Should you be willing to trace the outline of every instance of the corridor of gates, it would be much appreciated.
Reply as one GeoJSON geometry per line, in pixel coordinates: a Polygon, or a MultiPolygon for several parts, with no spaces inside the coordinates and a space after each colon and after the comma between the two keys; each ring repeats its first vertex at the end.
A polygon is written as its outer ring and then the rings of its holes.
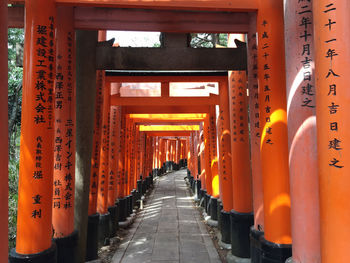
{"type": "Polygon", "coordinates": [[[347,116],[350,94],[346,87],[350,80],[350,3],[343,0],[244,0],[2,0],[0,6],[0,115],[2,123],[0,134],[0,262],[65,263],[97,260],[98,249],[107,244],[109,238],[115,236],[119,227],[128,227],[135,210],[139,211],[135,221],[138,227],[128,246],[121,256],[116,251],[115,262],[217,262],[218,258],[211,258],[213,245],[205,236],[200,216],[196,214],[187,215],[183,208],[185,200],[191,200],[189,193],[204,207],[205,221],[216,229],[219,247],[229,250],[226,260],[230,262],[275,263],[348,263],[350,207],[349,197],[350,143],[350,120],[347,116]],[[23,89],[22,102],[16,247],[8,250],[8,73],[8,28],[24,28],[23,89]],[[117,39],[107,39],[107,33],[113,30],[160,32],[160,47],[121,47],[117,39]],[[213,48],[194,48],[190,43],[194,33],[228,34],[227,48],[214,41],[213,48]],[[150,228],[152,238],[142,241],[146,251],[153,250],[143,257],[132,246],[142,226],[150,228]],[[188,241],[198,257],[181,248],[188,241]],[[151,221],[153,210],[162,209],[151,221]],[[185,191],[185,179],[189,188],[185,191]]]}

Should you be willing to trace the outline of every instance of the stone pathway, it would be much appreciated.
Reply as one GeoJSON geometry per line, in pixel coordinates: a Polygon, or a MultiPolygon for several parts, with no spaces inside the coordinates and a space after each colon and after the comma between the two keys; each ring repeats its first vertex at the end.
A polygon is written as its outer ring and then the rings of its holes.
{"type": "Polygon", "coordinates": [[[211,262],[221,262],[218,254],[209,235],[205,226],[200,217],[199,212],[193,205],[192,197],[190,197],[184,179],[186,175],[186,170],[180,170],[159,178],[155,183],[155,187],[146,204],[143,211],[139,215],[131,229],[130,233],[118,249],[112,260],[113,263],[135,263],[162,262],[167,263],[178,262],[185,263],[198,262],[202,263],[211,262]]]}

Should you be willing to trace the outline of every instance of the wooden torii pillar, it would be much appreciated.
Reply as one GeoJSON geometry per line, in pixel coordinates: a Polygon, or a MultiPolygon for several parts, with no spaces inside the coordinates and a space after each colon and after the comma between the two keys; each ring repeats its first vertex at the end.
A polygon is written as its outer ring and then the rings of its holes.
{"type": "Polygon", "coordinates": [[[260,145],[263,181],[264,205],[264,236],[260,238],[262,257],[262,262],[276,260],[283,263],[287,258],[291,256],[291,245],[292,241],[291,236],[290,211],[291,207],[289,182],[288,146],[285,78],[284,28],[283,13],[283,1],[265,0],[260,0],[257,20],[258,40],[258,69],[259,85],[261,85],[261,95],[259,95],[260,109],[261,141],[260,145]]]}
{"type": "MultiPolygon", "coordinates": [[[[0,91],[2,95],[0,98],[1,111],[0,109],[0,119],[3,127],[0,130],[0,147],[1,151],[0,164],[1,181],[0,188],[0,213],[7,216],[8,212],[8,139],[8,79],[8,68],[7,64],[8,59],[7,48],[8,39],[7,32],[7,2],[3,0],[0,4],[0,91]]],[[[3,215],[0,220],[0,262],[6,262],[8,257],[8,217],[3,215]]]]}
{"type": "Polygon", "coordinates": [[[56,15],[56,1],[34,0],[25,2],[26,8],[26,20],[24,57],[23,90],[21,129],[21,140],[18,207],[17,231],[16,248],[10,251],[9,262],[26,262],[29,258],[34,262],[43,262],[44,258],[48,262],[56,262],[56,245],[52,241],[52,212],[53,168],[53,145],[54,139],[53,98],[55,70],[56,49],[55,45],[56,15]],[[41,49],[42,52],[33,52],[41,49]]]}
{"type": "Polygon", "coordinates": [[[234,71],[229,73],[229,98],[231,122],[231,152],[232,158],[233,204],[233,208],[230,212],[231,222],[231,253],[234,257],[243,258],[250,258],[250,227],[254,224],[252,186],[250,162],[248,116],[246,78],[246,71],[234,71]]]}
{"type": "Polygon", "coordinates": [[[346,252],[348,247],[348,237],[350,233],[349,220],[350,216],[349,195],[350,180],[349,176],[350,166],[349,137],[350,121],[347,115],[350,103],[349,82],[350,55],[349,50],[350,37],[349,30],[350,18],[349,14],[350,8],[348,1],[323,1],[313,1],[314,29],[315,58],[316,102],[318,159],[318,167],[320,196],[321,262],[325,263],[334,262],[344,263],[348,261],[348,256],[346,252]]]}
{"type": "Polygon", "coordinates": [[[314,31],[312,3],[317,1],[304,2],[290,2],[285,2],[285,16],[284,20],[285,28],[286,78],[287,104],[288,130],[289,162],[291,203],[291,226],[293,243],[292,252],[293,261],[307,263],[321,263],[320,233],[319,192],[319,178],[317,162],[316,97],[316,93],[321,92],[321,86],[315,86],[314,57],[315,48],[314,45],[314,31]]]}
{"type": "MultiPolygon", "coordinates": [[[[103,106],[103,102],[105,83],[105,75],[103,70],[97,70],[96,73],[96,90],[95,103],[94,112],[95,110],[94,119],[94,125],[92,145],[91,167],[90,176],[88,218],[87,236],[86,247],[86,260],[88,261],[97,259],[98,245],[98,235],[99,215],[97,211],[98,190],[99,186],[99,177],[100,161],[101,143],[103,106]]],[[[98,33],[98,41],[104,41],[106,37],[106,32],[100,31],[98,33]]]]}
{"type": "Polygon", "coordinates": [[[248,43],[248,85],[249,95],[248,102],[249,100],[250,138],[251,168],[252,176],[253,203],[254,213],[254,226],[251,227],[250,237],[251,237],[250,243],[251,249],[251,262],[260,262],[260,238],[263,234],[264,224],[263,188],[261,166],[260,147],[261,131],[260,118],[259,95],[261,92],[258,82],[258,74],[257,33],[256,29],[257,27],[257,18],[255,13],[251,13],[249,22],[248,43]]]}
{"type": "Polygon", "coordinates": [[[52,220],[53,236],[57,246],[57,261],[60,263],[67,262],[76,263],[78,232],[74,230],[75,163],[75,128],[76,124],[75,103],[76,99],[75,94],[75,34],[73,23],[74,17],[73,8],[69,7],[57,7],[57,23],[59,26],[57,30],[57,48],[55,88],[54,117],[54,159],[53,182],[53,199],[52,212],[53,216],[52,220]]]}

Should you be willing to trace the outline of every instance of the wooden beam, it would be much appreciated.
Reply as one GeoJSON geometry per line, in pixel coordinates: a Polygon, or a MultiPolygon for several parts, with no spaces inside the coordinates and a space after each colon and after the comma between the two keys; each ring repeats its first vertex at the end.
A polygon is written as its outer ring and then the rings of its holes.
{"type": "Polygon", "coordinates": [[[110,101],[111,99],[111,105],[120,106],[141,106],[139,105],[146,106],[160,105],[169,106],[178,106],[183,105],[181,106],[198,105],[219,105],[219,96],[211,93],[209,97],[121,97],[118,95],[112,95],[110,101]]]}
{"type": "Polygon", "coordinates": [[[145,131],[143,132],[150,131],[165,131],[169,132],[178,131],[199,131],[199,125],[189,125],[185,124],[187,125],[140,125],[139,128],[140,131],[145,131]]]}
{"type": "Polygon", "coordinates": [[[159,132],[155,131],[157,132],[144,132],[149,136],[172,136],[170,137],[179,136],[190,136],[191,132],[192,131],[157,131],[159,132]]]}
{"type": "Polygon", "coordinates": [[[97,68],[103,70],[246,70],[247,64],[246,48],[242,47],[243,48],[128,48],[101,46],[97,48],[97,68]]]}
{"type": "MultiPolygon", "coordinates": [[[[206,12],[194,11],[172,10],[129,9],[111,8],[81,7],[75,7],[75,28],[87,30],[109,30],[142,31],[169,32],[173,32],[196,33],[200,32],[213,33],[244,33],[248,32],[249,14],[245,12],[206,12]]],[[[8,23],[10,28],[24,28],[24,6],[10,6],[8,9],[8,23]]]]}
{"type": "Polygon", "coordinates": [[[135,119],[134,122],[135,124],[146,125],[177,125],[181,124],[188,125],[200,125],[198,124],[202,121],[196,120],[198,121],[188,120],[179,120],[175,121],[167,120],[151,120],[139,119],[135,119]]]}
{"type": "Polygon", "coordinates": [[[11,28],[24,28],[24,6],[9,6],[8,9],[8,27],[11,28]]]}
{"type": "Polygon", "coordinates": [[[165,32],[175,32],[196,33],[200,32],[213,33],[241,33],[248,32],[248,26],[249,22],[248,13],[214,12],[184,11],[180,10],[161,10],[139,9],[124,9],[106,8],[84,7],[77,7],[75,13],[75,27],[81,29],[93,29],[116,30],[146,31],[165,32]]]}
{"type": "Polygon", "coordinates": [[[180,76],[182,75],[176,76],[146,76],[148,75],[142,76],[113,76],[107,75],[106,78],[106,82],[117,83],[121,83],[125,82],[136,83],[158,82],[214,82],[227,81],[228,77],[227,72],[225,76],[180,76]]]}
{"type": "MultiPolygon", "coordinates": [[[[235,11],[256,11],[258,8],[258,0],[210,0],[202,1],[204,0],[173,0],[169,1],[159,0],[94,0],[56,0],[56,4],[61,4],[79,6],[92,6],[107,7],[130,8],[140,8],[163,9],[188,10],[212,10],[235,11]]],[[[8,3],[24,3],[24,0],[8,0],[8,3]]]]}
{"type": "Polygon", "coordinates": [[[200,105],[182,106],[165,106],[161,105],[157,106],[158,105],[148,106],[146,107],[142,105],[137,105],[139,106],[123,106],[123,110],[125,110],[125,114],[160,114],[165,113],[163,114],[182,113],[205,113],[209,112],[209,106],[207,105],[200,105]]]}

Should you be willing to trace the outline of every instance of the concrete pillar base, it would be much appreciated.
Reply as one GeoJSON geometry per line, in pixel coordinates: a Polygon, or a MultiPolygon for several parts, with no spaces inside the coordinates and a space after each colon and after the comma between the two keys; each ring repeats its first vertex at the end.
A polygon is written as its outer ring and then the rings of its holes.
{"type": "Polygon", "coordinates": [[[116,205],[108,208],[108,212],[110,213],[110,223],[109,221],[110,227],[110,233],[109,237],[113,237],[115,236],[118,229],[118,206],[116,205]]]}
{"type": "Polygon", "coordinates": [[[231,243],[232,247],[231,251],[232,255],[237,257],[244,258],[250,258],[250,228],[254,223],[254,217],[253,213],[241,213],[231,210],[230,215],[231,231],[231,243]]]}
{"type": "Polygon", "coordinates": [[[200,194],[201,186],[201,182],[200,180],[196,180],[195,191],[195,195],[198,200],[202,199],[201,198],[200,194]]]}
{"type": "Polygon", "coordinates": [[[261,263],[285,263],[285,262],[288,258],[292,256],[292,245],[278,244],[267,241],[264,237],[265,236],[261,236],[260,239],[262,255],[261,258],[261,263]]]}
{"type": "Polygon", "coordinates": [[[99,218],[98,233],[98,246],[100,247],[104,246],[109,245],[110,229],[110,223],[111,217],[109,212],[105,213],[107,214],[100,214],[99,218]]]}
{"type": "MultiPolygon", "coordinates": [[[[137,181],[137,186],[138,200],[140,200],[142,195],[142,180],[141,179],[137,181]]],[[[141,177],[142,179],[142,176],[141,177]]]]}
{"type": "MultiPolygon", "coordinates": [[[[250,258],[242,258],[232,255],[232,254],[230,251],[227,255],[226,259],[227,263],[250,263],[252,262],[250,258]]],[[[256,263],[258,262],[253,262],[256,263]]]]}
{"type": "Polygon", "coordinates": [[[98,234],[99,218],[99,214],[96,214],[88,216],[88,223],[86,249],[86,259],[84,260],[89,261],[94,260],[98,258],[97,251],[98,253],[98,234]]]}
{"type": "Polygon", "coordinates": [[[223,210],[221,212],[221,224],[220,228],[221,234],[221,241],[225,243],[231,244],[231,232],[230,228],[231,228],[230,216],[230,212],[227,212],[223,210]]]}
{"type": "Polygon", "coordinates": [[[22,254],[18,254],[15,249],[11,249],[9,256],[9,263],[46,263],[48,262],[57,263],[57,248],[55,243],[53,242],[52,246],[48,249],[42,252],[34,254],[26,254],[28,255],[22,254]]]}
{"type": "Polygon", "coordinates": [[[221,233],[219,231],[217,234],[218,241],[218,245],[222,248],[227,250],[231,250],[231,244],[223,242],[222,239],[221,233]]]}
{"type": "Polygon", "coordinates": [[[127,216],[127,199],[125,198],[121,198],[117,200],[119,200],[119,222],[122,222],[126,220],[127,216]]]}
{"type": "Polygon", "coordinates": [[[52,239],[55,241],[57,248],[57,263],[75,263],[76,261],[77,252],[78,238],[78,231],[74,230],[73,233],[65,237],[52,239]]]}
{"type": "Polygon", "coordinates": [[[260,237],[264,235],[264,232],[258,230],[257,231],[253,225],[250,229],[250,253],[252,262],[260,262],[261,260],[261,250],[260,237]]]}

